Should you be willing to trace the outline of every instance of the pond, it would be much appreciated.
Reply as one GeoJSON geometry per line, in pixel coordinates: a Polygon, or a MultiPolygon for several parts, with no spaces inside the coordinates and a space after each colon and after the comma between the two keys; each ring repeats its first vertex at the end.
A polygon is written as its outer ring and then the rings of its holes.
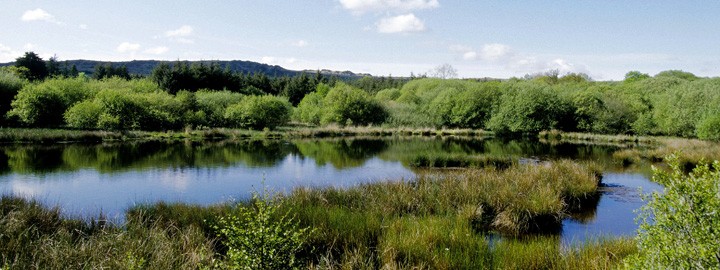
{"type": "Polygon", "coordinates": [[[419,153],[451,153],[513,155],[530,161],[566,158],[580,160],[591,160],[605,165],[608,171],[604,172],[602,195],[596,207],[570,217],[563,222],[562,238],[564,242],[578,241],[598,235],[634,235],[636,228],[634,210],[643,205],[637,190],[638,186],[647,192],[660,189],[658,185],[650,182],[648,173],[628,172],[614,165],[611,155],[618,148],[611,146],[564,144],[549,144],[527,140],[473,139],[419,137],[405,138],[356,138],[309,140],[226,141],[222,142],[140,142],[87,145],[72,144],[43,146],[31,145],[9,145],[0,147],[0,193],[35,198],[50,206],[59,205],[66,215],[74,217],[95,217],[101,213],[114,220],[121,221],[125,210],[135,204],[161,201],[190,203],[206,205],[232,200],[246,200],[253,191],[262,190],[263,186],[278,192],[287,192],[298,186],[319,187],[345,187],[377,181],[411,181],[420,172],[407,166],[410,157],[419,153]]]}

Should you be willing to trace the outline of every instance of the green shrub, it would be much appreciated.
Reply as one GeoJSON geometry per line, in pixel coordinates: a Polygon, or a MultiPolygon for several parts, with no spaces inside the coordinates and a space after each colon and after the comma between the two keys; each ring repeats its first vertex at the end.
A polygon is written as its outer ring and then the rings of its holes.
{"type": "Polygon", "coordinates": [[[197,104],[197,110],[205,115],[205,119],[204,124],[210,127],[224,127],[228,125],[225,117],[225,113],[228,106],[239,103],[243,99],[244,95],[227,91],[216,91],[202,90],[195,93],[195,96],[197,104]]]}
{"type": "Polygon", "coordinates": [[[696,128],[696,132],[699,138],[703,139],[714,140],[720,140],[720,114],[710,116],[701,121],[696,128]]]}
{"type": "Polygon", "coordinates": [[[273,96],[266,95],[264,96],[246,96],[238,103],[227,108],[225,113],[225,117],[232,126],[244,128],[260,129],[267,128],[273,129],[288,122],[290,118],[292,107],[287,99],[273,96]]]}
{"type": "MultiPolygon", "coordinates": [[[[11,108],[11,103],[14,98],[17,94],[24,86],[28,82],[23,79],[14,73],[0,68],[0,116],[4,116],[11,108]]],[[[0,117],[0,123],[5,123],[3,117],[0,117]]]]}
{"type": "Polygon", "coordinates": [[[382,102],[388,101],[395,100],[399,98],[401,94],[400,90],[395,88],[391,88],[389,89],[384,89],[380,91],[378,91],[375,95],[375,99],[382,102]]]}
{"type": "Polygon", "coordinates": [[[323,124],[336,123],[342,125],[351,123],[357,125],[379,124],[385,121],[387,117],[387,113],[384,107],[376,101],[371,98],[367,93],[359,89],[343,84],[338,84],[334,86],[323,100],[324,108],[324,112],[320,122],[323,124]]]}
{"type": "Polygon", "coordinates": [[[83,129],[94,129],[98,127],[98,121],[103,109],[101,105],[91,100],[86,100],[76,104],[65,112],[64,116],[65,120],[69,127],[83,129]]]}
{"type": "Polygon", "coordinates": [[[12,103],[12,110],[7,114],[12,117],[16,117],[24,124],[37,127],[60,126],[64,124],[63,113],[74,104],[88,98],[92,97],[95,93],[84,78],[57,78],[48,80],[38,84],[30,84],[20,90],[12,103]]]}
{"type": "Polygon", "coordinates": [[[321,119],[323,112],[323,96],[315,92],[313,92],[305,96],[298,105],[296,110],[294,112],[294,117],[299,121],[312,124],[320,124],[321,119]]]}
{"type": "Polygon", "coordinates": [[[628,266],[639,269],[715,269],[720,268],[720,222],[720,216],[717,211],[720,207],[720,184],[720,162],[716,161],[712,165],[702,164],[696,167],[689,175],[685,174],[677,156],[672,155],[667,160],[672,171],[668,172],[655,168],[653,180],[663,185],[665,189],[662,193],[654,192],[651,197],[647,197],[648,204],[642,208],[640,228],[638,232],[637,240],[639,252],[626,260],[628,266]]]}
{"type": "Polygon", "coordinates": [[[572,115],[573,110],[571,105],[548,87],[537,84],[522,83],[514,85],[510,92],[504,94],[497,109],[489,121],[488,126],[491,130],[501,133],[535,133],[544,130],[557,129],[566,130],[574,128],[575,124],[572,115]]]}
{"type": "Polygon", "coordinates": [[[287,214],[277,213],[281,206],[279,201],[270,197],[265,189],[265,194],[261,198],[257,193],[253,194],[252,204],[248,207],[238,206],[234,214],[219,219],[218,224],[214,226],[224,243],[228,248],[226,261],[232,269],[292,269],[297,267],[301,264],[296,260],[296,253],[301,250],[312,231],[307,228],[300,228],[295,220],[287,214]]]}

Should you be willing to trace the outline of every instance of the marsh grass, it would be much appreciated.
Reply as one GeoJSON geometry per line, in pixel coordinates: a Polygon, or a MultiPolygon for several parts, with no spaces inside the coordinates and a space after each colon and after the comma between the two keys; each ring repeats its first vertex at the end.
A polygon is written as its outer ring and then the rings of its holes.
{"type": "Polygon", "coordinates": [[[499,169],[506,169],[518,161],[516,159],[508,156],[480,155],[455,154],[441,153],[428,153],[414,156],[409,159],[409,166],[417,168],[478,168],[491,167],[499,169]]]}
{"type": "Polygon", "coordinates": [[[679,157],[679,161],[683,169],[687,172],[691,171],[695,166],[703,161],[716,160],[720,159],[720,143],[713,141],[694,139],[667,137],[643,136],[617,135],[605,135],[581,133],[568,133],[556,131],[548,131],[539,133],[539,138],[551,141],[558,141],[572,143],[584,142],[596,144],[599,143],[603,144],[612,143],[623,148],[613,153],[613,158],[626,167],[635,164],[641,164],[645,162],[656,163],[663,162],[665,157],[675,154],[679,157]]]}
{"type": "Polygon", "coordinates": [[[184,228],[170,227],[157,223],[128,223],[124,228],[100,221],[61,218],[59,208],[47,208],[34,201],[4,196],[0,200],[0,249],[0,265],[14,269],[97,269],[101,268],[122,269],[192,269],[204,265],[212,265],[214,256],[211,243],[198,228],[191,226],[184,228]]]}
{"type": "MultiPolygon", "coordinates": [[[[312,269],[604,269],[616,266],[618,261],[635,250],[630,240],[615,239],[584,243],[570,249],[564,249],[555,235],[561,227],[561,221],[594,197],[599,180],[595,165],[562,160],[537,164],[514,164],[506,169],[485,168],[426,173],[413,180],[365,184],[350,188],[299,188],[278,198],[282,201],[280,213],[290,211],[300,227],[311,227],[314,232],[308,237],[306,247],[295,254],[312,269]],[[493,242],[487,239],[490,234],[502,234],[501,240],[493,242]]],[[[222,264],[227,248],[213,227],[219,217],[231,214],[234,207],[246,207],[246,204],[205,206],[160,203],[134,206],[127,211],[125,225],[119,226],[102,222],[63,218],[57,208],[46,208],[32,201],[4,196],[0,208],[2,215],[0,222],[0,265],[14,268],[118,268],[181,269],[206,268],[222,264]]]]}

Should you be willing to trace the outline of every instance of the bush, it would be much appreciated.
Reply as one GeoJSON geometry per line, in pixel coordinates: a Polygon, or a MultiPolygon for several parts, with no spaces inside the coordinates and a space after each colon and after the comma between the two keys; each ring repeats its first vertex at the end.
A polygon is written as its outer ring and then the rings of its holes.
{"type": "MultiPolygon", "coordinates": [[[[11,103],[14,98],[17,94],[24,86],[28,82],[23,79],[17,75],[9,71],[2,69],[0,72],[0,115],[5,115],[11,108],[11,103]]],[[[0,123],[4,123],[4,122],[0,116],[0,123]]]]}
{"type": "Polygon", "coordinates": [[[45,81],[41,83],[28,85],[19,92],[12,103],[12,110],[7,114],[12,117],[16,117],[24,124],[37,127],[60,126],[64,124],[63,113],[69,108],[76,103],[93,96],[96,92],[88,86],[87,81],[83,78],[75,78],[69,79],[59,78],[45,81]]]}
{"type": "Polygon", "coordinates": [[[64,117],[69,127],[83,129],[94,129],[98,127],[97,123],[103,110],[101,105],[91,100],[87,100],[78,103],[65,112],[64,117]]]}
{"type": "Polygon", "coordinates": [[[653,180],[665,186],[663,193],[654,192],[651,197],[645,199],[650,201],[642,208],[640,228],[638,232],[637,240],[639,252],[626,260],[628,266],[639,269],[715,269],[720,268],[720,232],[720,216],[717,212],[720,207],[720,186],[718,182],[720,178],[720,162],[716,161],[712,165],[706,164],[699,165],[688,175],[684,173],[678,158],[673,155],[667,159],[671,171],[667,172],[654,168],[653,180]]]}
{"type": "Polygon", "coordinates": [[[505,93],[501,99],[499,107],[489,121],[488,126],[491,130],[500,133],[535,133],[544,130],[557,129],[566,130],[573,129],[575,126],[572,112],[573,110],[571,105],[548,87],[535,84],[528,84],[526,83],[513,86],[509,93],[505,93]]]}
{"type": "Polygon", "coordinates": [[[371,98],[367,93],[359,89],[343,84],[338,84],[334,86],[323,100],[324,107],[323,110],[324,112],[320,122],[324,124],[336,123],[341,125],[350,124],[358,125],[379,124],[385,121],[387,117],[387,113],[384,107],[376,101],[371,98]]]}
{"type": "Polygon", "coordinates": [[[257,193],[253,194],[252,204],[248,207],[238,206],[234,215],[219,218],[218,224],[214,226],[224,243],[228,248],[226,260],[232,269],[294,269],[300,265],[296,258],[296,253],[301,250],[312,231],[307,228],[299,228],[297,223],[288,213],[282,214],[276,213],[281,207],[280,202],[269,197],[266,189],[264,197],[259,197],[257,193]]]}
{"type": "Polygon", "coordinates": [[[322,96],[316,92],[314,92],[305,96],[298,105],[294,115],[296,119],[302,122],[314,124],[316,125],[320,123],[323,112],[323,96],[322,96]]]}
{"type": "Polygon", "coordinates": [[[290,118],[292,107],[287,99],[266,95],[264,96],[246,96],[238,103],[227,108],[225,113],[225,117],[232,126],[244,128],[260,129],[267,128],[273,129],[288,122],[290,118]]]}
{"type": "Polygon", "coordinates": [[[216,91],[202,90],[195,93],[198,111],[205,115],[204,124],[211,127],[223,127],[228,125],[225,118],[225,113],[228,106],[239,103],[243,99],[244,95],[227,91],[216,91]]]}
{"type": "Polygon", "coordinates": [[[703,139],[714,140],[720,140],[720,113],[706,118],[699,123],[696,129],[697,134],[699,138],[703,139]]]}

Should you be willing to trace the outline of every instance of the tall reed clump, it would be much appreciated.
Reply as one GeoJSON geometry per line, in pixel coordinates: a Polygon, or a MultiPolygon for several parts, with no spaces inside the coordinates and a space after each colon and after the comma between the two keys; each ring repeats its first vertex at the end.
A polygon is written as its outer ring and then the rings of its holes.
{"type": "Polygon", "coordinates": [[[477,237],[468,222],[459,217],[434,216],[426,217],[414,217],[410,216],[396,219],[390,223],[381,238],[378,249],[381,257],[383,268],[444,269],[487,269],[490,264],[490,251],[487,243],[483,237],[477,237]]]}
{"type": "Polygon", "coordinates": [[[513,158],[505,156],[477,155],[457,154],[435,153],[430,154],[421,154],[410,158],[409,163],[410,167],[425,168],[450,168],[455,167],[462,168],[466,168],[470,167],[474,168],[495,167],[493,168],[504,169],[510,167],[515,161],[513,158]]]}
{"type": "Polygon", "coordinates": [[[3,196],[0,201],[0,268],[7,267],[11,269],[95,269],[100,268],[123,269],[185,269],[196,268],[202,265],[212,265],[214,254],[211,243],[197,227],[180,228],[162,226],[158,224],[143,224],[129,223],[123,228],[107,223],[101,219],[87,222],[83,220],[62,218],[58,208],[49,209],[34,201],[30,201],[20,198],[3,196]]]}

